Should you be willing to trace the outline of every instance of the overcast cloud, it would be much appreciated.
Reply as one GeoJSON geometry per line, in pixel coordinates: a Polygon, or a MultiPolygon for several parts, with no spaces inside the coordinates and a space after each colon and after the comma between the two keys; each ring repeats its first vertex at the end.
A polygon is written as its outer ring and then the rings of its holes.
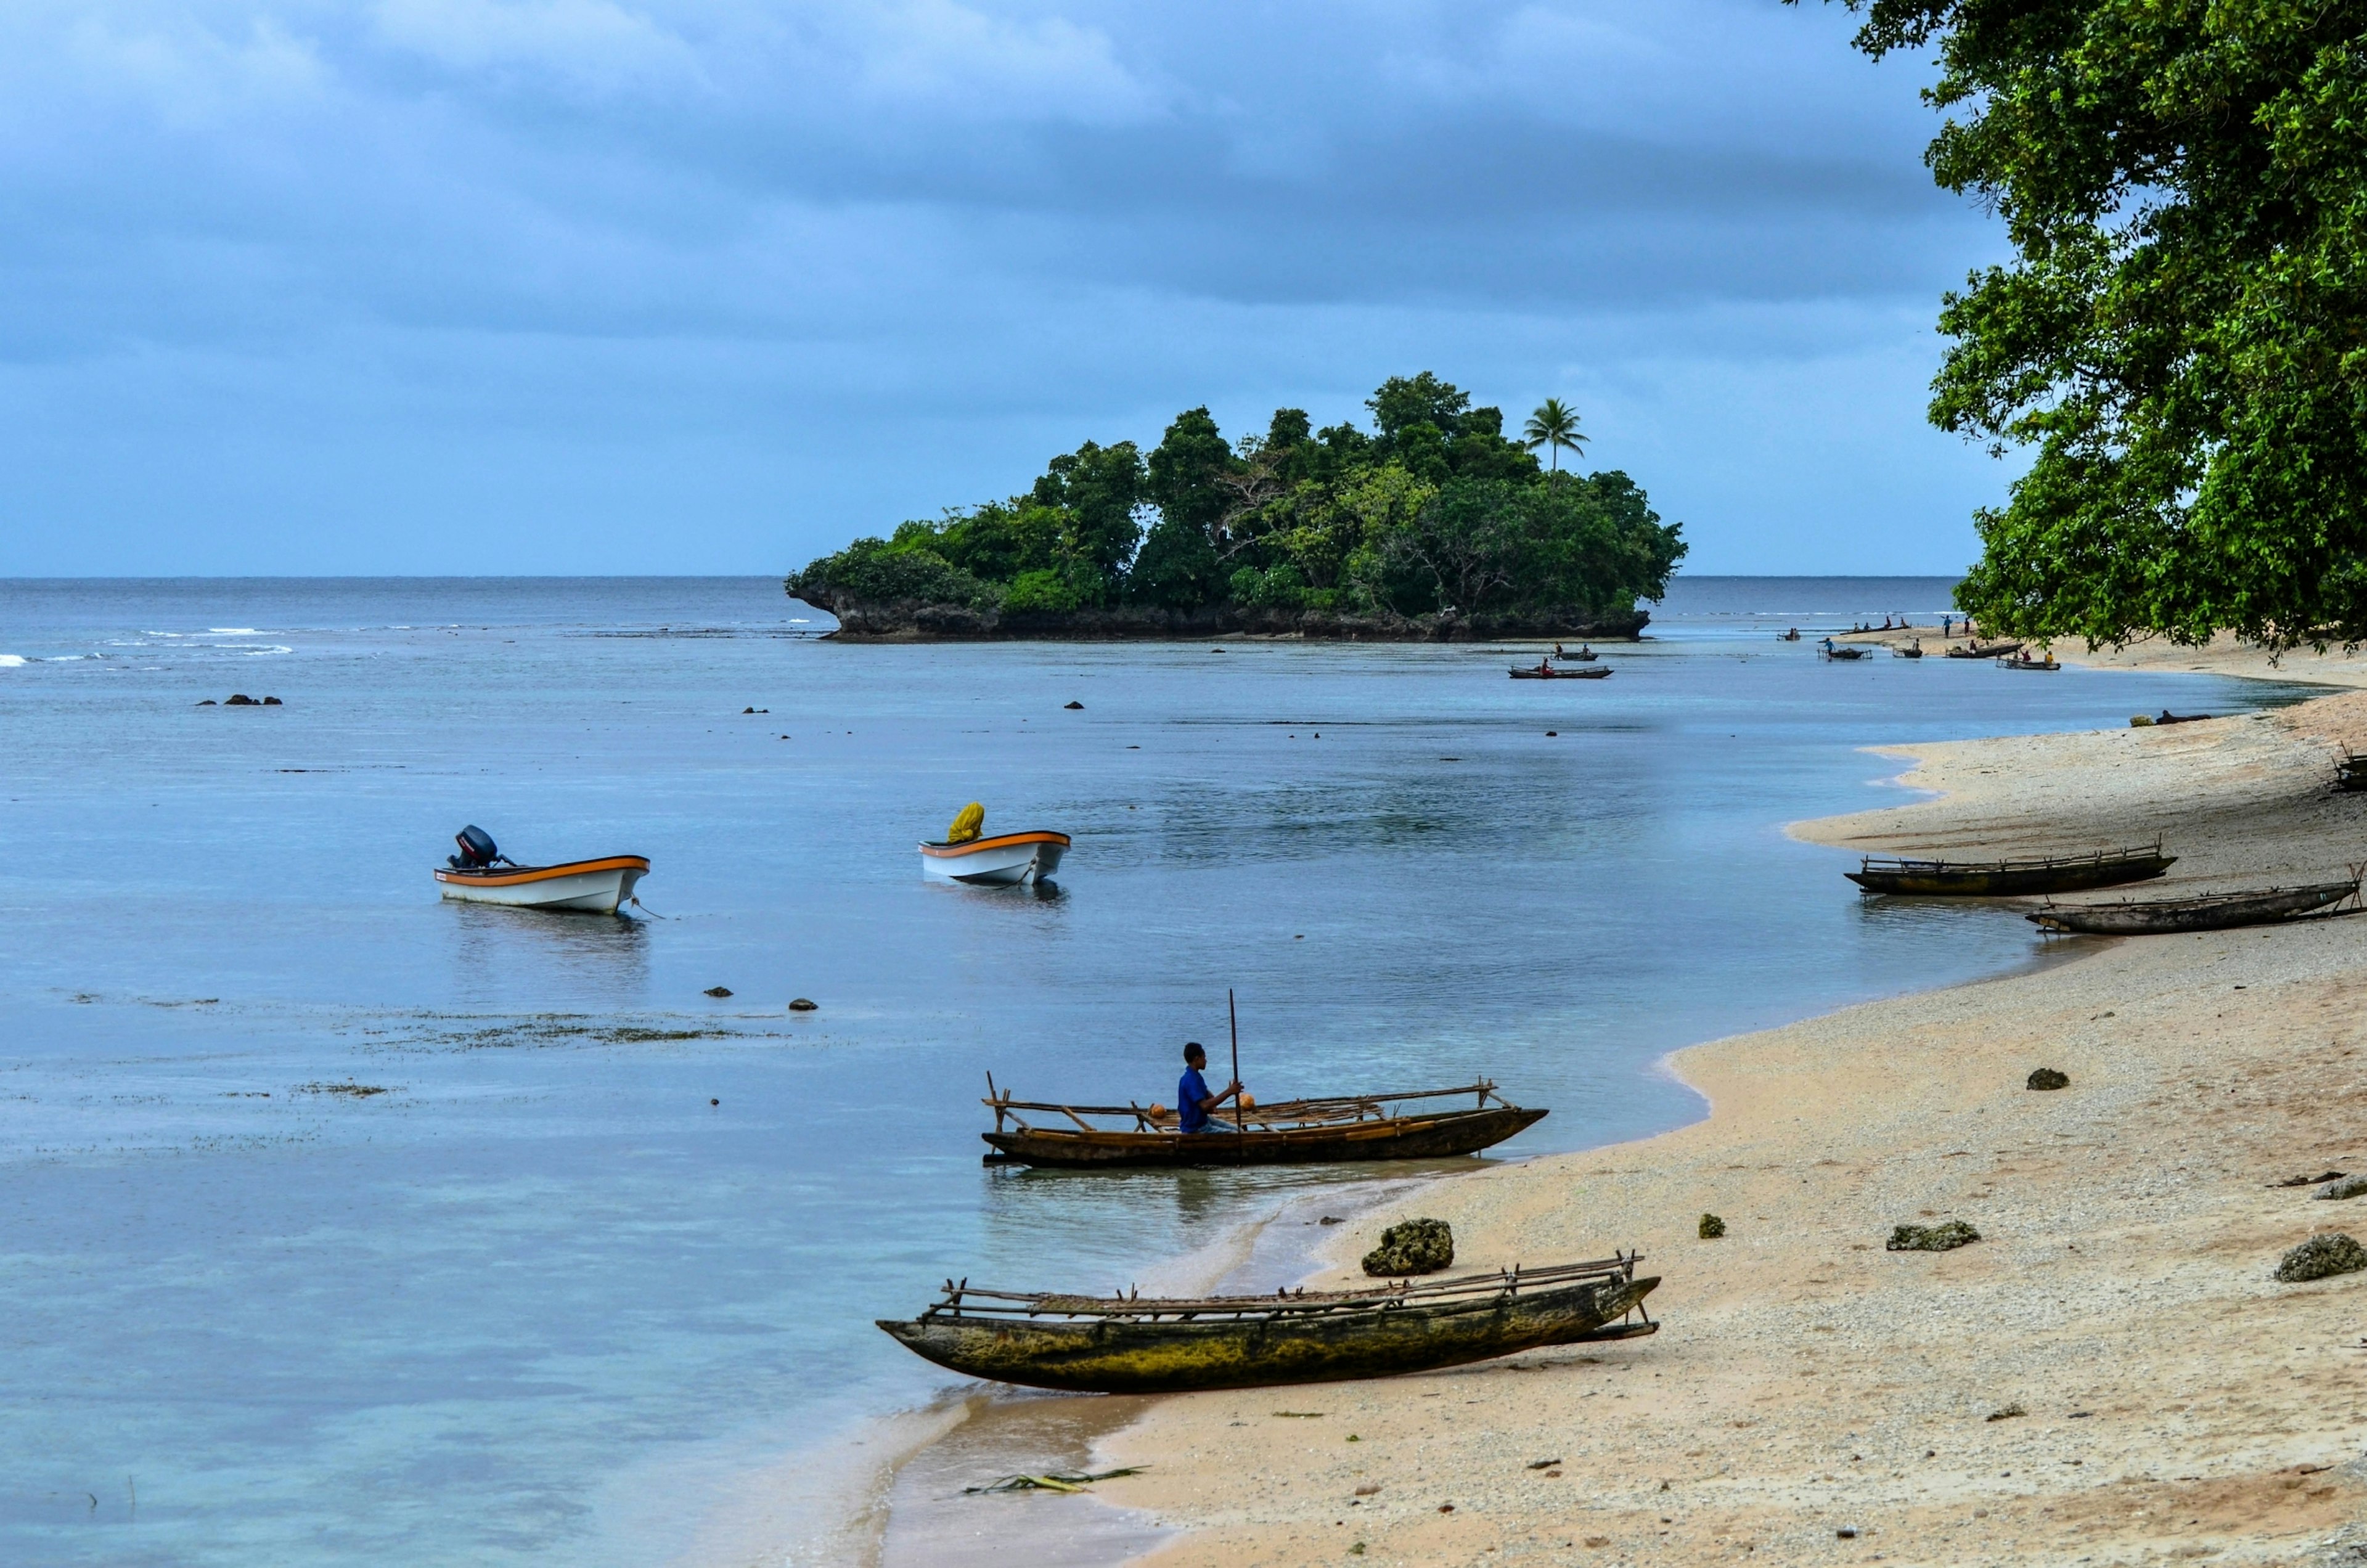
{"type": "Polygon", "coordinates": [[[1920,67],[1854,55],[1842,12],[1764,0],[1240,5],[684,0],[12,0],[0,24],[0,573],[775,571],[907,517],[1015,490],[1082,439],[1152,441],[1175,411],[1206,401],[1237,433],[1286,402],[1339,421],[1387,374],[1432,368],[1517,417],[1547,394],[1576,402],[1594,440],[1589,464],[1627,468],[1694,543],[1693,570],[1955,570],[1971,558],[1970,508],[1999,496],[2009,470],[1922,423],[1938,294],[1999,252],[1992,224],[1928,182],[1920,67]]]}

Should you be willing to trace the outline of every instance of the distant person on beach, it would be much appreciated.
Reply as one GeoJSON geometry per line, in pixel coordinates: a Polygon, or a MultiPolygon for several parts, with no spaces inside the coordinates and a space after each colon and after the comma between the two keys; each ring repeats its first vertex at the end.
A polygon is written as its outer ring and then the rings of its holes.
{"type": "Polygon", "coordinates": [[[1227,1100],[1239,1095],[1242,1087],[1238,1080],[1231,1081],[1223,1092],[1211,1094],[1201,1072],[1207,1063],[1203,1047],[1195,1041],[1184,1047],[1186,1070],[1179,1082],[1178,1101],[1181,1132],[1187,1134],[1236,1130],[1220,1122],[1212,1122],[1210,1114],[1227,1100]]]}
{"type": "Polygon", "coordinates": [[[1943,639],[1953,636],[1953,616],[1943,614],[1942,627],[1943,639]]]}

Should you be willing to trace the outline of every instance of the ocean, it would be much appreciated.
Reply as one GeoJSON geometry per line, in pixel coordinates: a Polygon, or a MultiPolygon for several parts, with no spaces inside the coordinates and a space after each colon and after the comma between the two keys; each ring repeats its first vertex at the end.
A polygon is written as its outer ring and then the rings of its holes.
{"type": "MultiPolygon", "coordinates": [[[[1642,644],[1606,647],[1607,682],[1512,682],[1506,648],[1267,644],[841,646],[772,579],[21,581],[0,583],[0,720],[6,727],[0,1148],[8,1196],[0,1290],[0,1561],[31,1564],[620,1564],[682,1560],[755,1485],[954,1384],[870,1326],[923,1305],[942,1279],[1098,1291],[1151,1278],[1285,1201],[1372,1172],[1073,1176],[981,1168],[986,1075],[1025,1098],[1172,1102],[1184,1039],[1206,1040],[1224,1070],[1228,988],[1240,998],[1242,1076],[1261,1097],[1492,1079],[1552,1115],[1493,1156],[1509,1159],[1650,1134],[1701,1111],[1659,1062],[1685,1043],[2038,962],[2033,930],[2009,912],[1861,903],[1836,852],[1787,840],[1784,822],[1901,799],[1877,743],[2112,725],[2161,707],[2223,712],[2296,700],[2304,687],[2089,670],[2010,677],[1973,660],[1825,662],[1772,635],[1947,607],[1947,579],[1680,579],[1642,644]],[[648,854],[638,918],[564,917],[439,902],[428,874],[472,821],[522,861],[648,854]],[[923,883],[914,847],[974,799],[992,831],[1046,826],[1075,836],[1056,888],[984,891],[923,883]],[[201,707],[239,692],[279,705],[201,707]]],[[[792,1559],[815,1525],[787,1508],[764,1525],[792,1559]]]]}

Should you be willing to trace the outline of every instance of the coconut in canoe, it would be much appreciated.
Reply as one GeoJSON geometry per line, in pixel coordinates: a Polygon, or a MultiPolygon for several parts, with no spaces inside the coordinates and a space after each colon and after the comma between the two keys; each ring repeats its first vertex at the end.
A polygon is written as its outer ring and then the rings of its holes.
{"type": "Polygon", "coordinates": [[[1598,1260],[1332,1292],[1285,1291],[1271,1296],[1161,1299],[1116,1294],[1107,1298],[989,1291],[948,1280],[939,1300],[912,1320],[878,1320],[878,1326],[924,1359],[970,1376],[1028,1386],[1087,1393],[1143,1393],[1268,1386],[1399,1375],[1467,1364],[1546,1347],[1648,1335],[1658,1329],[1641,1306],[1659,1279],[1636,1277],[1637,1254],[1598,1260]]]}

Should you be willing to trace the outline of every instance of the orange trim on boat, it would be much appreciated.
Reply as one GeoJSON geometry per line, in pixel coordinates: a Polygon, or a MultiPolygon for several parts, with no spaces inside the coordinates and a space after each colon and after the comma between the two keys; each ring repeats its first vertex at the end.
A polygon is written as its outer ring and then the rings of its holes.
{"type": "Polygon", "coordinates": [[[1055,831],[1036,830],[984,837],[960,844],[924,842],[920,845],[923,854],[935,858],[957,858],[983,851],[1035,843],[1053,843],[1066,848],[1071,845],[1070,836],[1055,831]]]}
{"type": "Polygon", "coordinates": [[[515,886],[597,872],[633,869],[647,874],[651,863],[646,857],[625,855],[540,867],[517,867],[504,871],[481,871],[437,868],[433,874],[436,881],[483,886],[515,886]]]}

